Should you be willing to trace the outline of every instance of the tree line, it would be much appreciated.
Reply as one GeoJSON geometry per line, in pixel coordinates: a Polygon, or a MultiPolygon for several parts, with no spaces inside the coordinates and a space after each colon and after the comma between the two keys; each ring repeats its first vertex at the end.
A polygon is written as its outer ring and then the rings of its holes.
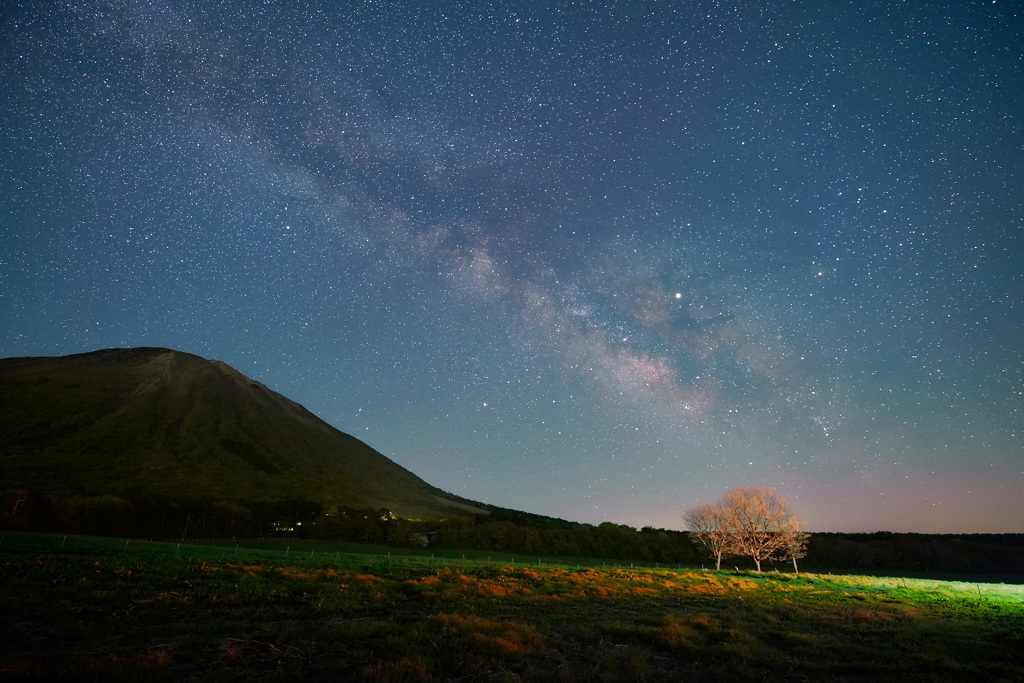
{"type": "MultiPolygon", "coordinates": [[[[708,524],[704,533],[687,510],[685,517],[689,531],[634,527],[607,522],[595,526],[494,507],[486,515],[429,522],[401,519],[386,510],[366,508],[325,508],[310,500],[246,501],[157,501],[108,496],[74,496],[62,498],[22,489],[0,491],[0,528],[160,539],[288,537],[345,540],[392,547],[488,550],[550,558],[588,557],[698,567],[709,556],[718,568],[725,557],[741,567],[758,568],[754,555],[742,551],[742,544],[732,544],[722,524],[708,524]]],[[[760,547],[761,566],[801,558],[800,567],[811,571],[964,575],[985,573],[1013,580],[1024,579],[1024,534],[926,534],[875,532],[803,534],[807,543],[778,546],[766,553],[778,539],[772,533],[751,538],[772,541],[760,547]]],[[[722,503],[694,508],[715,520],[722,503]]]]}
{"type": "Polygon", "coordinates": [[[167,539],[253,537],[272,535],[280,528],[291,528],[301,521],[314,519],[322,513],[323,507],[315,501],[298,499],[229,501],[200,499],[184,500],[161,500],[148,497],[126,497],[112,494],[93,496],[57,496],[24,489],[0,491],[3,510],[0,519],[0,526],[11,529],[167,539]]]}
{"type": "Polygon", "coordinates": [[[487,515],[427,522],[398,519],[385,510],[339,508],[332,510],[303,527],[304,533],[317,538],[350,540],[396,546],[486,550],[505,553],[552,557],[590,557],[669,564],[687,564],[699,561],[699,554],[686,532],[645,527],[641,529],[609,522],[596,525],[578,523],[493,507],[487,515]]]}
{"type": "Polygon", "coordinates": [[[701,558],[686,532],[646,527],[642,529],[606,522],[595,526],[490,506],[486,515],[433,521],[401,519],[386,509],[339,507],[325,508],[310,500],[248,501],[165,501],[134,499],[113,495],[57,497],[27,490],[8,490],[0,493],[3,506],[0,522],[1,528],[181,540],[193,538],[246,538],[274,536],[343,540],[400,548],[477,549],[505,553],[555,557],[591,557],[666,564],[692,564],[701,558]]]}

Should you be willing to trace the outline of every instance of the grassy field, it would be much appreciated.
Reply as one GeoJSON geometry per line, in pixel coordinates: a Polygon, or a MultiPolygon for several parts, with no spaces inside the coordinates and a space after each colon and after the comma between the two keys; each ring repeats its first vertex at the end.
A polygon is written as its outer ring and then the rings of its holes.
{"type": "Polygon", "coordinates": [[[688,569],[558,565],[479,553],[431,555],[353,553],[353,548],[330,544],[277,541],[216,546],[8,533],[0,540],[0,680],[162,680],[570,681],[903,680],[914,681],[1024,681],[1024,586],[871,577],[710,572],[688,569]]]}

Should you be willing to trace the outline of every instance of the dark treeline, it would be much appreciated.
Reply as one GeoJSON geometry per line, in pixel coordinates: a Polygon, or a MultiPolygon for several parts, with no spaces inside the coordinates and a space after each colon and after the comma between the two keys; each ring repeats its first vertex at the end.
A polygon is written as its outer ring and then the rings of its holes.
{"type": "Polygon", "coordinates": [[[502,509],[492,508],[489,515],[430,522],[397,519],[386,510],[361,510],[343,509],[326,513],[303,527],[304,533],[316,538],[352,540],[398,546],[486,550],[513,554],[566,557],[595,557],[667,564],[688,564],[700,560],[697,551],[685,532],[634,528],[608,522],[595,526],[502,509]]]}
{"type": "Polygon", "coordinates": [[[266,502],[176,501],[131,500],[113,495],[59,498],[28,491],[6,491],[0,495],[4,507],[0,527],[29,530],[181,540],[192,538],[234,538],[280,536],[354,541],[395,547],[490,550],[505,553],[568,557],[595,557],[654,563],[699,564],[701,557],[685,532],[645,528],[640,530],[608,522],[596,526],[492,507],[487,515],[427,522],[397,518],[386,509],[323,508],[316,502],[299,500],[266,502]]]}
{"type": "Polygon", "coordinates": [[[898,572],[912,574],[932,574],[939,573],[948,575],[999,574],[1010,576],[1024,576],[1024,534],[930,534],[883,532],[870,533],[812,533],[808,542],[807,554],[800,567],[809,571],[857,570],[866,573],[898,572]]]}
{"type": "Polygon", "coordinates": [[[316,519],[323,511],[317,502],[302,500],[248,501],[243,504],[235,502],[196,500],[188,501],[132,500],[114,495],[57,497],[24,490],[13,491],[7,490],[0,495],[4,507],[0,522],[3,527],[29,530],[169,539],[267,536],[280,529],[294,528],[299,522],[316,519]]]}
{"type": "Polygon", "coordinates": [[[497,514],[493,512],[490,516],[444,524],[436,533],[436,542],[440,547],[457,548],[463,547],[539,556],[588,557],[630,560],[652,563],[689,565],[700,561],[700,554],[685,532],[656,529],[648,527],[638,530],[628,526],[606,522],[596,525],[570,523],[559,520],[538,521],[512,513],[497,514]]]}
{"type": "MultiPolygon", "coordinates": [[[[683,531],[648,528],[639,529],[607,522],[595,526],[494,507],[486,515],[429,522],[400,519],[384,509],[323,508],[318,503],[306,500],[229,502],[217,501],[142,501],[113,496],[55,498],[26,490],[0,492],[1,528],[175,540],[194,538],[248,538],[272,536],[342,540],[404,548],[471,549],[543,557],[588,557],[695,567],[715,564],[683,531]]],[[[863,534],[812,533],[800,569],[812,572],[843,572],[965,575],[988,574],[1024,577],[1024,534],[968,534],[942,535],[880,532],[863,534]]],[[[747,558],[729,558],[722,566],[748,568],[747,558]]],[[[791,571],[788,561],[775,564],[780,571],[791,571]]]]}

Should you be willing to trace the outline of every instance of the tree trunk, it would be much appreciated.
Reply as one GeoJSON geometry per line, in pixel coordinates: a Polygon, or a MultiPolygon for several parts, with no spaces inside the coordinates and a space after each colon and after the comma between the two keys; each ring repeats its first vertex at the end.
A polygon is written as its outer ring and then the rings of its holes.
{"type": "Polygon", "coordinates": [[[716,570],[720,571],[720,567],[722,556],[720,552],[716,557],[716,570]]]}
{"type": "Polygon", "coordinates": [[[756,569],[757,573],[761,573],[761,560],[755,557],[756,569]]]}
{"type": "Polygon", "coordinates": [[[797,565],[797,558],[794,556],[792,559],[793,564],[794,568],[794,573],[799,577],[799,573],[797,565]]]}

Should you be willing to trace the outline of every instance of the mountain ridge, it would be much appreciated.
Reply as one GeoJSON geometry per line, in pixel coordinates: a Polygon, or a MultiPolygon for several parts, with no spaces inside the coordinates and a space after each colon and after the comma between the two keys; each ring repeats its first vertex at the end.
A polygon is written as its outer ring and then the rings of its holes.
{"type": "Polygon", "coordinates": [[[400,517],[430,519],[487,514],[487,506],[449,494],[429,484],[358,439],[333,427],[300,405],[222,362],[162,347],[99,350],[81,354],[0,359],[0,489],[29,489],[60,497],[116,495],[131,501],[166,501],[188,505],[214,501],[238,505],[308,500],[324,508],[386,508],[400,517]]]}

